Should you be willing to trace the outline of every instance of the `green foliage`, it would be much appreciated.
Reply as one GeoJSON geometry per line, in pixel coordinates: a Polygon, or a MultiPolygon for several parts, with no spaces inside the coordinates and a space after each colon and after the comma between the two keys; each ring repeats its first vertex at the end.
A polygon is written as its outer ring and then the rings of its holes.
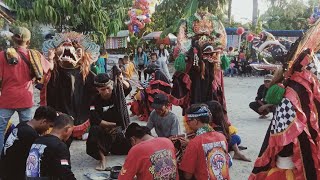
{"type": "Polygon", "coordinates": [[[19,21],[31,23],[37,21],[43,24],[49,24],[51,25],[60,32],[67,30],[71,30],[92,35],[93,39],[102,43],[106,41],[106,36],[120,31],[125,26],[124,21],[127,17],[127,11],[133,1],[130,0],[3,0],[8,6],[17,11],[17,18],[19,21]]]}
{"type": "Polygon", "coordinates": [[[307,29],[308,29],[308,22],[307,20],[310,16],[312,12],[312,7],[306,5],[303,0],[278,0],[280,1],[271,0],[271,5],[267,10],[261,17],[261,19],[263,22],[263,28],[267,29],[284,30],[307,29]]]}
{"type": "Polygon", "coordinates": [[[227,4],[227,0],[213,0],[215,1],[209,0],[163,0],[161,4],[156,8],[156,12],[153,15],[153,19],[154,23],[152,29],[156,31],[160,31],[164,30],[162,37],[166,36],[169,32],[173,33],[177,32],[178,28],[180,24],[180,19],[188,18],[192,15],[199,9],[205,9],[214,14],[219,15],[223,14],[224,8],[227,4]]]}

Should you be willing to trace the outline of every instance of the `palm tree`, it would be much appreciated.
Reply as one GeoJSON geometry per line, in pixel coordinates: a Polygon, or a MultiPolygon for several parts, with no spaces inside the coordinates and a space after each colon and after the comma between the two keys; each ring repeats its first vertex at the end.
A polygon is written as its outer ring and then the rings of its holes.
{"type": "Polygon", "coordinates": [[[231,23],[232,19],[231,21],[232,7],[232,0],[229,0],[228,3],[228,21],[231,26],[232,21],[231,23]]]}
{"type": "Polygon", "coordinates": [[[259,11],[258,8],[258,0],[253,0],[253,6],[252,21],[252,26],[255,27],[257,26],[258,16],[259,11]]]}

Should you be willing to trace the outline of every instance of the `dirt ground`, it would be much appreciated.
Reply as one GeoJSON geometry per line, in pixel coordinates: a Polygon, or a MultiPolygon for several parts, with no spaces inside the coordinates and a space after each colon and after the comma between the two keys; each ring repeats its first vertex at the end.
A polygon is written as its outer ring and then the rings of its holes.
{"type": "MultiPolygon", "coordinates": [[[[255,98],[257,89],[263,82],[262,77],[245,77],[247,78],[235,77],[231,78],[227,77],[225,79],[225,91],[229,118],[233,124],[237,127],[239,131],[238,133],[242,139],[242,146],[248,147],[248,149],[242,152],[247,155],[253,162],[249,163],[236,160],[233,161],[233,165],[230,169],[231,179],[238,180],[244,180],[248,178],[253,167],[253,163],[258,154],[265,134],[271,119],[263,120],[258,119],[258,115],[249,108],[248,104],[255,98]]],[[[98,162],[86,154],[85,145],[85,141],[74,141],[70,149],[71,155],[72,169],[78,179],[87,179],[83,174],[90,173],[100,173],[94,170],[98,162]]],[[[107,161],[108,166],[122,165],[126,156],[112,156],[107,157],[108,163],[107,161]]],[[[173,112],[178,115],[179,119],[182,121],[181,111],[180,107],[173,107],[173,112]]],[[[35,91],[35,108],[38,104],[39,100],[39,92],[35,91]]],[[[16,113],[13,118],[15,123],[18,123],[16,113]]],[[[137,117],[132,117],[131,121],[137,121],[137,117]]],[[[146,124],[143,122],[138,122],[141,124],[146,124]]],[[[182,123],[180,125],[182,129],[182,123]]]]}

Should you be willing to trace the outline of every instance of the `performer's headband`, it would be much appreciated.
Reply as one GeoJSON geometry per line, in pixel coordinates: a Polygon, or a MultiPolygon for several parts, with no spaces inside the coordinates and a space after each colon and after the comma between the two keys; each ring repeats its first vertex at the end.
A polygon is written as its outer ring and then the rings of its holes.
{"type": "Polygon", "coordinates": [[[205,117],[209,117],[210,115],[210,110],[206,107],[204,106],[202,107],[196,111],[188,114],[187,115],[188,118],[192,118],[205,117]]]}
{"type": "Polygon", "coordinates": [[[110,80],[106,82],[100,82],[94,81],[94,85],[97,87],[102,87],[113,86],[113,82],[114,81],[110,80]]]}

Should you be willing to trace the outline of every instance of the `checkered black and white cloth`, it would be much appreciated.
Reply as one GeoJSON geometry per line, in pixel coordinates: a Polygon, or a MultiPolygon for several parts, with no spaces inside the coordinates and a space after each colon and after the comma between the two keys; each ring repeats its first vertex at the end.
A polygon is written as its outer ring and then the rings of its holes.
{"type": "Polygon", "coordinates": [[[313,58],[313,62],[309,63],[306,68],[306,69],[310,71],[315,75],[317,76],[318,80],[320,80],[320,64],[319,60],[315,57],[313,58]]]}
{"type": "Polygon", "coordinates": [[[271,128],[271,134],[275,134],[280,133],[286,130],[296,117],[296,113],[294,108],[292,104],[289,99],[285,98],[283,98],[280,104],[277,106],[276,111],[273,118],[271,128]]]}

